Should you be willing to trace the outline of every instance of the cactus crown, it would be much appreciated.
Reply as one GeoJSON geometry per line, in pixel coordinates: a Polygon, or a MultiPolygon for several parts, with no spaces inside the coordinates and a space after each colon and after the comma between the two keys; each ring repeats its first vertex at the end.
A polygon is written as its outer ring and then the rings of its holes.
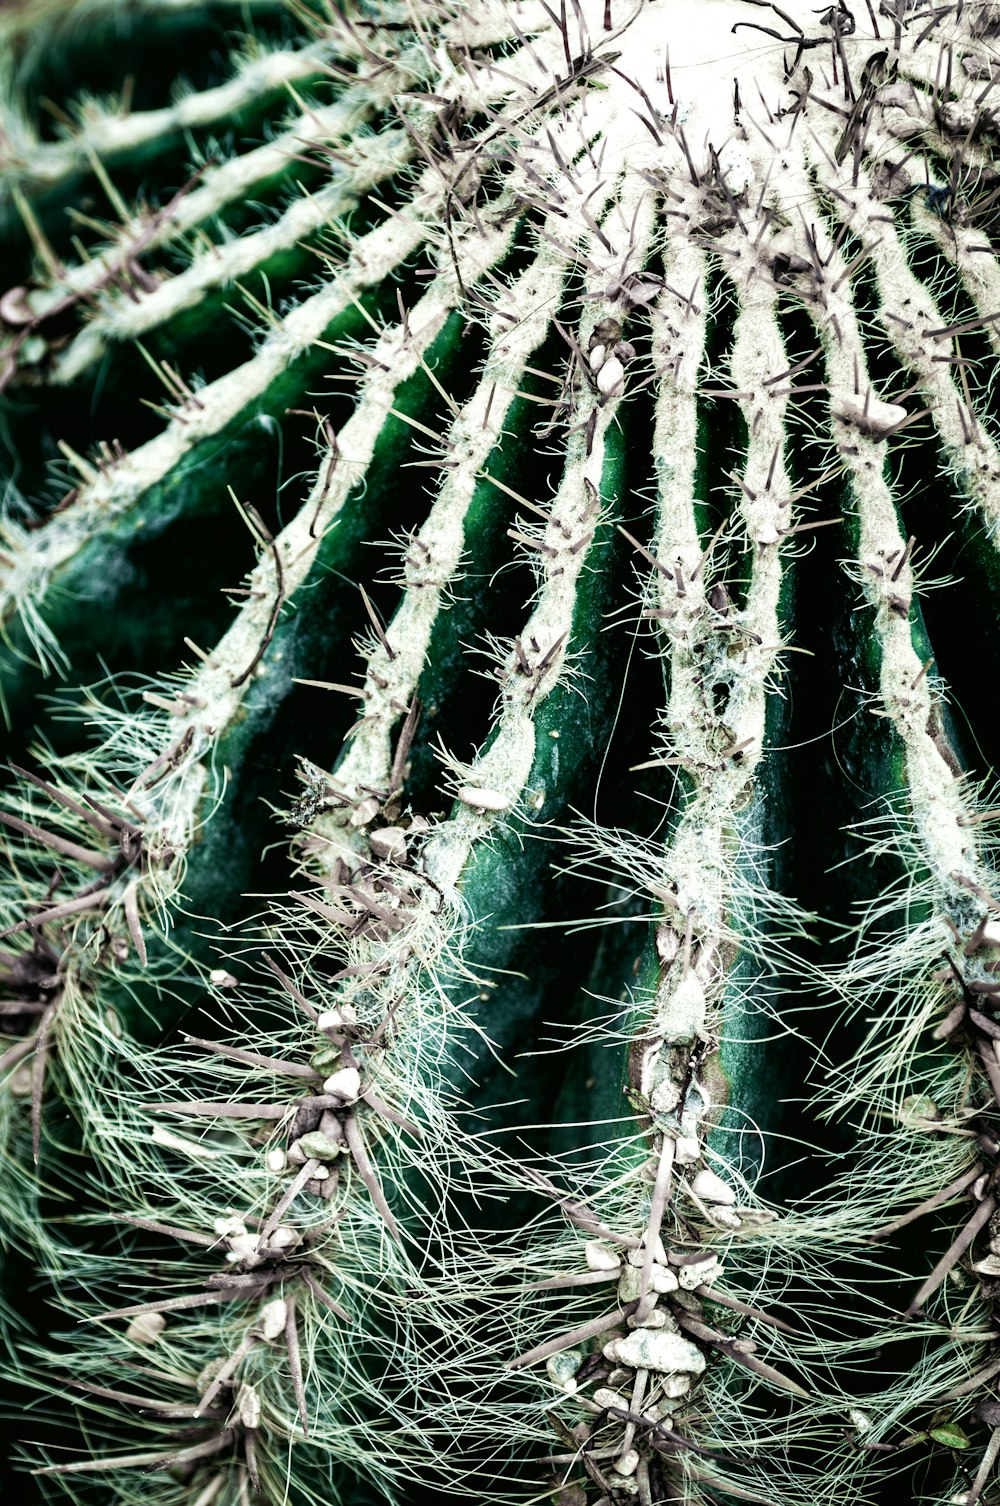
{"type": "Polygon", "coordinates": [[[0,695],[13,757],[0,799],[6,866],[0,885],[0,1098],[7,1407],[20,1415],[17,1485],[48,1498],[196,1506],[424,1497],[584,1503],[870,1501],[886,1491],[988,1501],[1000,1442],[994,1303],[999,1254],[1000,1030],[990,728],[965,605],[998,589],[1000,270],[996,257],[998,6],[697,0],[453,3],[33,4],[5,12],[0,107],[0,227],[13,277],[0,298],[0,383],[7,478],[0,528],[0,695]]]}

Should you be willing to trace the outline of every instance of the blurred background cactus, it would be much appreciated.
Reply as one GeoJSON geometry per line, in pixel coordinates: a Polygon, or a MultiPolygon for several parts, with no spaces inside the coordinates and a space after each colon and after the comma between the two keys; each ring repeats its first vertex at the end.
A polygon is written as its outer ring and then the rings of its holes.
{"type": "Polygon", "coordinates": [[[290,1502],[554,1501],[556,1506],[1000,1500],[1000,1190],[1000,881],[993,870],[1000,523],[999,7],[990,1],[838,0],[824,11],[795,0],[143,0],[20,0],[0,16],[0,693],[7,751],[0,791],[0,1351],[10,1499],[197,1506],[290,1502]]]}

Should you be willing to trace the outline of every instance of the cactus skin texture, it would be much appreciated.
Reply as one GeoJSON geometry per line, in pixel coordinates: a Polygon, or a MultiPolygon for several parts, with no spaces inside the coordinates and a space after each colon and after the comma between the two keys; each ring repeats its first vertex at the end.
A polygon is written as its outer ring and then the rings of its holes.
{"type": "Polygon", "coordinates": [[[1000,259],[1000,5],[736,0],[355,0],[351,3],[23,0],[0,15],[0,438],[0,697],[8,752],[0,788],[0,1394],[11,1500],[162,1506],[457,1501],[588,1506],[1000,1501],[1000,885],[994,856],[996,720],[988,709],[1000,642],[1000,259]]]}

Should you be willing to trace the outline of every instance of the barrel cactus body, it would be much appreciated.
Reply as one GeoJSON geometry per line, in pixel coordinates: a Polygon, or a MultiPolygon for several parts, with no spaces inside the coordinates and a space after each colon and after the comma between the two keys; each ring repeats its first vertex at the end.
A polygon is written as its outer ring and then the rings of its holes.
{"type": "Polygon", "coordinates": [[[0,694],[9,759],[0,790],[1,1384],[13,1499],[235,1506],[248,1502],[554,1501],[559,1505],[1000,1499],[996,1296],[1000,1265],[1000,891],[992,860],[996,595],[1000,572],[998,7],[749,0],[356,0],[352,5],[23,2],[0,18],[0,399],[5,487],[0,529],[0,694]]]}

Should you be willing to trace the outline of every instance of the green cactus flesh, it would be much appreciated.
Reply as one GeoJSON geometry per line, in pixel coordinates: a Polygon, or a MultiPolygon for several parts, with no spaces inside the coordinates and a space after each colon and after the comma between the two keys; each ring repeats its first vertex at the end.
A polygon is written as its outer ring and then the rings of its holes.
{"type": "Polygon", "coordinates": [[[20,0],[0,15],[0,713],[0,1399],[10,1500],[163,1506],[474,1501],[588,1506],[1000,1501],[1000,983],[993,680],[1000,646],[1000,208],[1000,5],[741,0],[20,0]]]}

